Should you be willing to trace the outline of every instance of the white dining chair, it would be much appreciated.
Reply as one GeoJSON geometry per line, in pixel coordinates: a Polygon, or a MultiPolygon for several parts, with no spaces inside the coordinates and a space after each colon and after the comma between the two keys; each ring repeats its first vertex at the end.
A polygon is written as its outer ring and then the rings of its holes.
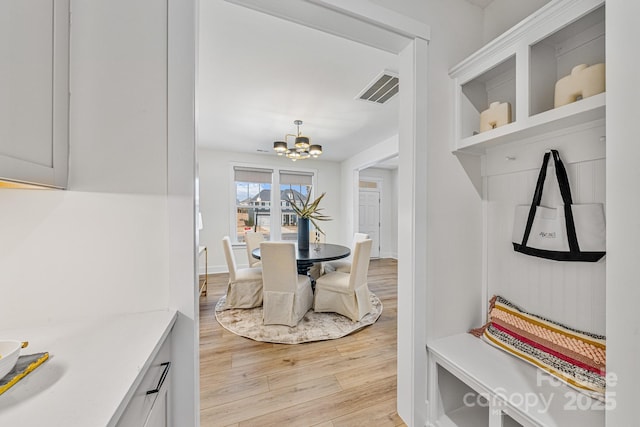
{"type": "Polygon", "coordinates": [[[355,233],[352,241],[351,248],[352,254],[348,257],[344,259],[340,260],[331,261],[323,263],[323,272],[324,274],[337,271],[345,273],[350,273],[351,270],[352,258],[356,243],[365,239],[369,239],[369,235],[364,233],[355,233]]]}
{"type": "Polygon", "coordinates": [[[257,259],[252,256],[252,251],[255,249],[260,247],[260,243],[264,241],[264,235],[261,233],[253,231],[245,231],[245,240],[249,267],[257,267],[261,266],[261,260],[257,259]]]}
{"type": "Polygon", "coordinates": [[[262,305],[263,294],[262,273],[261,268],[242,268],[238,269],[229,236],[223,237],[223,247],[229,272],[229,280],[226,295],[226,303],[224,308],[252,308],[262,305]]]}
{"type": "Polygon", "coordinates": [[[264,325],[275,324],[286,325],[292,327],[296,325],[313,305],[313,293],[309,276],[299,275],[297,271],[295,243],[289,242],[262,242],[260,246],[262,265],[263,287],[263,321],[264,325]]]}
{"type": "Polygon", "coordinates": [[[353,252],[353,260],[350,273],[335,271],[324,275],[317,279],[315,285],[314,312],[335,312],[349,318],[354,322],[360,320],[372,310],[367,280],[372,240],[366,239],[356,243],[353,252]]]}

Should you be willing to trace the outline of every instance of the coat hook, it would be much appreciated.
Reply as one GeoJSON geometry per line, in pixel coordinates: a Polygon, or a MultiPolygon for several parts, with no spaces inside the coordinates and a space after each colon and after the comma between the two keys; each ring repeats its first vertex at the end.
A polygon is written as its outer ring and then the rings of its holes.
{"type": "Polygon", "coordinates": [[[601,136],[599,139],[599,141],[605,143],[606,141],[606,136],[601,136]]]}
{"type": "Polygon", "coordinates": [[[506,158],[505,156],[506,160],[511,161],[516,160],[516,157],[514,156],[506,156],[506,158]]]}

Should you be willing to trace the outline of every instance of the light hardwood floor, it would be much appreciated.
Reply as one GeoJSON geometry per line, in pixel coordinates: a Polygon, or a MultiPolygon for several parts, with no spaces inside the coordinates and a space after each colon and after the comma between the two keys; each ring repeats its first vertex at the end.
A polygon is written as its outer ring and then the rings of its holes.
{"type": "Polygon", "coordinates": [[[237,336],[227,331],[217,323],[213,312],[216,302],[226,291],[227,274],[209,275],[209,295],[200,297],[201,425],[205,427],[224,426],[316,426],[320,427],[357,426],[405,426],[396,411],[397,261],[389,259],[371,260],[369,275],[369,287],[383,302],[383,312],[375,324],[341,339],[294,345],[261,343],[237,336]]]}

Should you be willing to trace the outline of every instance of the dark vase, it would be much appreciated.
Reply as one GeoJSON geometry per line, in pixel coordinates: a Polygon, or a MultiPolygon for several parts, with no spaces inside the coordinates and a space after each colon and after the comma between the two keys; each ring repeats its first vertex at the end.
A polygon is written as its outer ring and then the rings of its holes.
{"type": "Polygon", "coordinates": [[[308,218],[304,218],[298,217],[298,234],[297,238],[298,242],[298,250],[307,251],[309,250],[309,222],[310,222],[308,218]]]}

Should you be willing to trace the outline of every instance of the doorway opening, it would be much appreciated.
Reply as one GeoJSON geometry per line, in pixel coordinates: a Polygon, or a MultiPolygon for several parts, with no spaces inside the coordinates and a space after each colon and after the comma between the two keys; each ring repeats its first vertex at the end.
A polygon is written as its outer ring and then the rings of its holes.
{"type": "MultiPolygon", "coordinates": [[[[401,164],[399,168],[398,205],[403,207],[403,221],[398,226],[398,255],[404,257],[397,274],[402,285],[398,287],[398,303],[403,308],[398,313],[398,353],[403,360],[398,360],[397,402],[398,410],[410,425],[423,425],[426,396],[424,384],[426,380],[426,365],[425,342],[426,317],[423,308],[426,297],[424,286],[414,286],[427,279],[423,261],[425,249],[414,243],[426,240],[426,227],[422,218],[426,216],[424,176],[424,165],[426,161],[426,149],[424,143],[427,139],[426,125],[423,119],[427,102],[427,56],[429,33],[427,25],[391,12],[393,24],[386,22],[388,16],[380,13],[382,8],[366,2],[343,4],[330,0],[315,0],[311,2],[295,2],[295,8],[289,3],[285,6],[278,2],[264,2],[256,0],[229,0],[235,3],[309,27],[317,29],[398,55],[401,61],[400,78],[404,85],[400,95],[400,115],[399,138],[395,153],[401,152],[401,164]]],[[[359,190],[355,181],[355,187],[348,182],[342,199],[346,204],[348,222],[340,233],[344,236],[353,235],[357,223],[359,190]]],[[[371,155],[366,162],[358,161],[342,166],[342,179],[347,181],[353,177],[357,178],[359,167],[372,159],[381,159],[375,154],[371,155]]]]}

